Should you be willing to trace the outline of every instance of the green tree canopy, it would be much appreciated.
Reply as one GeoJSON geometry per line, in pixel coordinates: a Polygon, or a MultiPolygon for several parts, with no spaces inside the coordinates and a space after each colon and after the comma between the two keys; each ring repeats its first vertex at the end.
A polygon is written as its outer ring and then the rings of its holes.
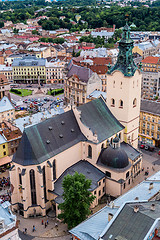
{"type": "Polygon", "coordinates": [[[68,175],[64,177],[63,184],[63,191],[64,189],[63,198],[64,202],[58,205],[60,210],[61,208],[61,212],[58,216],[59,219],[63,219],[64,223],[67,223],[69,229],[76,226],[77,225],[86,219],[89,214],[91,213],[90,208],[91,203],[92,203],[95,198],[96,197],[92,195],[89,190],[91,185],[91,180],[87,179],[86,179],[84,175],[77,172],[76,171],[74,175],[68,175]]]}

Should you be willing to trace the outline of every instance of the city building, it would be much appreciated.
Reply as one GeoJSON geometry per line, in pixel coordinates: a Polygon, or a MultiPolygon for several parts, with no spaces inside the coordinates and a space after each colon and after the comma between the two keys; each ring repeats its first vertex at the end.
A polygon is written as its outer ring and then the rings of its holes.
{"type": "Polygon", "coordinates": [[[120,122],[125,128],[125,135],[124,140],[128,143],[137,148],[138,144],[139,120],[140,109],[141,89],[141,81],[142,75],[140,70],[135,64],[133,60],[132,50],[133,48],[133,40],[130,39],[130,28],[127,23],[123,29],[122,39],[119,42],[119,52],[116,64],[112,68],[108,66],[110,68],[108,72],[106,88],[107,88],[107,105],[113,114],[120,122]]]}
{"type": "MultiPolygon", "coordinates": [[[[149,41],[144,41],[146,42],[142,42],[137,44],[136,43],[133,49],[133,53],[134,55],[138,55],[142,57],[143,58],[147,57],[148,56],[152,56],[158,53],[159,51],[159,46],[157,47],[158,46],[153,43],[155,42],[149,41]]],[[[159,40],[158,42],[160,43],[159,40]]]]}
{"type": "Polygon", "coordinates": [[[57,84],[58,83],[63,84],[64,82],[64,70],[66,63],[67,62],[61,61],[57,60],[59,61],[51,62],[46,62],[46,66],[45,64],[46,70],[46,83],[50,84],[50,83],[54,84],[53,83],[57,84]]]}
{"type": "MultiPolygon", "coordinates": [[[[74,228],[70,230],[74,240],[88,240],[92,239],[94,240],[101,239],[99,240],[105,239],[103,237],[112,224],[117,218],[121,212],[121,211],[130,201],[134,205],[139,206],[139,210],[137,207],[137,212],[141,213],[144,218],[139,223],[138,227],[134,230],[134,225],[137,225],[137,220],[132,223],[127,219],[132,219],[131,214],[131,209],[127,209],[127,218],[125,214],[123,221],[121,217],[121,224],[119,221],[119,226],[116,231],[113,231],[108,239],[132,239],[130,234],[135,233],[133,239],[138,239],[138,234],[140,234],[143,228],[145,236],[139,239],[153,240],[157,240],[160,238],[153,238],[151,234],[155,232],[156,224],[160,222],[153,219],[149,216],[147,219],[150,223],[146,222],[147,213],[144,217],[143,214],[148,210],[149,215],[156,214],[159,218],[159,207],[155,201],[159,201],[160,197],[159,189],[160,187],[160,171],[155,174],[142,182],[124,194],[108,204],[103,208],[78,225],[74,228]],[[117,238],[112,238],[114,234],[119,233],[119,231],[123,231],[124,228],[128,237],[126,238],[124,235],[117,238]],[[129,222],[130,224],[130,230],[127,231],[124,227],[128,227],[129,222]],[[148,229],[147,233],[141,224],[145,224],[143,226],[146,226],[146,230],[148,229]],[[145,204],[146,202],[146,208],[145,204]]],[[[132,217],[135,213],[132,207],[132,217]]],[[[158,228],[158,235],[160,234],[159,227],[158,228]]]]}
{"type": "Polygon", "coordinates": [[[112,64],[112,59],[109,57],[95,57],[91,58],[91,57],[86,58],[82,57],[78,57],[76,58],[72,58],[73,65],[74,64],[79,66],[83,66],[89,68],[94,72],[98,74],[98,75],[101,79],[102,83],[102,91],[106,92],[107,91],[106,86],[107,76],[108,68],[108,64],[112,64]]]}
{"type": "Polygon", "coordinates": [[[87,96],[89,96],[93,91],[97,90],[101,91],[102,89],[102,82],[100,78],[97,73],[95,73],[89,68],[79,66],[75,65],[71,62],[68,67],[69,69],[64,84],[64,89],[65,103],[68,104],[72,102],[73,103],[77,106],[81,105],[87,102],[87,96]]]}
{"type": "Polygon", "coordinates": [[[8,121],[13,121],[15,118],[15,109],[9,100],[5,95],[0,101],[0,123],[5,120],[8,121]]]}
{"type": "Polygon", "coordinates": [[[10,84],[11,81],[12,83],[12,67],[9,67],[5,65],[0,65],[0,74],[6,75],[5,76],[10,84]]]}
{"type": "Polygon", "coordinates": [[[159,95],[158,93],[159,91],[159,87],[160,69],[160,64],[159,57],[158,57],[149,56],[142,60],[142,96],[142,97],[146,99],[152,99],[159,95]]]}
{"type": "MultiPolygon", "coordinates": [[[[69,64],[68,80],[66,81],[68,98],[71,101],[74,96],[73,87],[76,92],[76,96],[63,114],[58,115],[40,123],[24,129],[21,141],[11,163],[10,178],[14,188],[12,195],[12,209],[16,212],[18,208],[25,218],[35,215],[40,215],[45,216],[48,209],[52,207],[57,210],[57,200],[58,190],[54,192],[56,184],[60,181],[60,177],[66,174],[66,170],[73,169],[80,162],[86,161],[98,169],[105,173],[105,182],[99,184],[105,188],[95,190],[94,194],[96,197],[95,206],[104,193],[117,197],[128,191],[132,186],[133,180],[139,174],[142,167],[142,154],[137,150],[140,107],[141,73],[134,63],[132,54],[133,42],[130,38],[130,29],[127,23],[123,29],[123,35],[119,45],[119,53],[116,65],[109,69],[107,91],[107,104],[102,97],[93,100],[81,105],[78,97],[80,91],[87,96],[95,90],[102,87],[101,79],[88,68],[69,64]],[[22,186],[23,191],[19,191],[18,185],[22,186]]],[[[100,182],[95,178],[95,182],[100,182]]]]}
{"type": "Polygon", "coordinates": [[[45,65],[46,60],[41,58],[37,58],[34,56],[26,56],[22,58],[21,59],[17,58],[13,60],[12,66],[13,72],[13,79],[14,83],[35,84],[40,83],[44,83],[46,82],[46,78],[45,65]]]}
{"type": "MultiPolygon", "coordinates": [[[[4,150],[3,155],[6,156],[8,155],[9,156],[13,155],[16,151],[22,136],[22,134],[19,128],[15,126],[9,122],[8,122],[4,120],[4,121],[0,123],[0,135],[5,139],[6,143],[5,147],[2,146],[2,147],[4,150]]],[[[9,159],[8,157],[7,159],[9,159]]]]}
{"type": "Polygon", "coordinates": [[[1,201],[0,206],[0,236],[1,240],[9,240],[7,239],[14,240],[22,240],[19,238],[18,229],[18,225],[17,220],[15,215],[13,215],[10,209],[10,203],[7,201],[6,201],[2,203],[1,201]]]}
{"type": "Polygon", "coordinates": [[[61,175],[69,168],[81,160],[87,161],[106,174],[105,183],[103,182],[104,191],[95,192],[96,199],[94,207],[98,203],[98,199],[102,197],[106,193],[111,193],[114,197],[122,194],[128,190],[132,184],[132,176],[136,177],[141,169],[142,157],[140,153],[135,149],[127,144],[123,144],[124,128],[115,118],[109,110],[104,100],[99,98],[82,105],[78,109],[74,106],[66,112],[49,119],[38,124],[24,129],[21,141],[13,158],[10,174],[11,182],[15,188],[12,194],[12,206],[14,210],[20,207],[25,217],[29,217],[36,210],[36,214],[46,215],[46,210],[52,206],[57,209],[57,204],[55,200],[56,196],[54,193],[55,185],[61,175]],[[18,189],[19,183],[24,190],[20,193],[18,189]],[[19,181],[19,173],[22,177],[21,183],[19,181]],[[31,183],[26,185],[27,181],[31,183]],[[117,136],[117,140],[113,140],[117,136]],[[114,189],[112,186],[114,183],[114,189]]]}
{"type": "Polygon", "coordinates": [[[10,99],[9,89],[10,91],[10,86],[8,81],[5,75],[0,73],[0,99],[1,99],[5,96],[9,97],[10,99]]]}
{"type": "Polygon", "coordinates": [[[110,219],[111,219],[109,223],[102,234],[101,234],[99,239],[102,240],[109,240],[107,239],[113,240],[117,240],[121,239],[125,240],[129,239],[130,240],[138,239],[140,240],[144,239],[149,240],[158,240],[160,236],[160,221],[159,217],[160,211],[160,202],[158,201],[146,202],[140,201],[136,201],[138,202],[133,202],[125,203],[121,206],[114,217],[111,213],[110,215],[110,219]]]}
{"type": "Polygon", "coordinates": [[[141,143],[146,143],[150,144],[154,146],[160,146],[160,103],[155,101],[147,100],[141,100],[140,118],[139,133],[139,140],[143,142],[141,143]]]}

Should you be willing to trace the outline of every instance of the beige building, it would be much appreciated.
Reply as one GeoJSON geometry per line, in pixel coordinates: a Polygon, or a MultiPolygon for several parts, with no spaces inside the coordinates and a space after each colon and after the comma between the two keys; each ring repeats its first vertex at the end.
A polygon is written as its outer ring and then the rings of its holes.
{"type": "MultiPolygon", "coordinates": [[[[77,169],[94,182],[96,187],[90,191],[97,197],[91,207],[95,207],[98,203],[98,200],[105,194],[110,194],[115,197],[119,196],[131,188],[134,178],[141,172],[142,164],[142,155],[137,149],[140,107],[141,74],[133,62],[132,53],[133,43],[130,37],[130,30],[127,23],[123,30],[123,37],[119,44],[119,53],[117,61],[113,68],[109,69],[108,80],[107,104],[102,97],[81,105],[76,92],[75,97],[75,103],[80,106],[76,107],[73,103],[67,107],[68,111],[33,126],[29,127],[24,130],[20,144],[13,158],[10,174],[11,182],[14,188],[12,195],[12,209],[15,211],[19,210],[22,215],[26,218],[30,216],[37,215],[45,216],[47,210],[52,207],[58,215],[58,205],[62,198],[61,183],[64,176],[68,170],[74,173],[77,169]],[[99,182],[96,173],[99,169],[100,176],[99,182]]],[[[74,86],[67,82],[67,88],[72,89],[66,93],[71,95],[73,90],[87,94],[102,86],[101,79],[88,69],[72,65],[70,70],[74,70],[68,77],[71,83],[77,83],[74,86]]]]}
{"type": "Polygon", "coordinates": [[[4,74],[8,81],[8,83],[12,82],[13,78],[12,77],[12,67],[9,67],[5,65],[0,65],[0,74],[4,74]]]}
{"type": "Polygon", "coordinates": [[[67,74],[67,77],[64,84],[64,88],[65,102],[66,104],[73,103],[77,106],[81,105],[87,102],[87,98],[90,94],[96,90],[102,91],[102,82],[99,76],[91,70],[88,68],[83,67],[72,64],[69,66],[69,70],[67,74]]]}
{"type": "MultiPolygon", "coordinates": [[[[96,197],[93,207],[98,204],[98,199],[102,197],[105,193],[109,193],[115,196],[122,194],[129,189],[132,183],[132,177],[140,173],[142,158],[141,154],[135,149],[127,144],[123,143],[124,128],[111,113],[101,97],[81,106],[77,109],[74,105],[70,110],[31,127],[25,129],[20,143],[16,153],[14,156],[10,173],[11,181],[14,187],[12,195],[12,210],[19,209],[24,215],[25,218],[35,214],[45,215],[47,209],[52,208],[57,209],[59,200],[58,187],[57,187],[59,179],[64,174],[65,170],[72,167],[78,163],[82,159],[88,163],[92,164],[92,169],[96,171],[96,168],[102,171],[106,176],[104,181],[104,176],[101,172],[101,183],[95,179],[91,179],[97,182],[98,186],[93,192],[96,197]],[[114,139],[116,135],[119,143],[115,148],[114,139]],[[110,152],[110,156],[104,156],[103,152],[110,152]],[[100,163],[98,159],[103,158],[100,163]],[[114,189],[112,185],[114,183],[114,189]]],[[[89,173],[83,171],[88,178],[89,173]]]]}
{"type": "Polygon", "coordinates": [[[57,84],[58,83],[62,84],[64,83],[64,79],[65,75],[64,71],[66,63],[66,62],[58,60],[59,61],[51,62],[46,62],[46,66],[45,64],[46,70],[46,83],[50,84],[50,83],[54,84],[53,83],[57,84]]]}
{"type": "Polygon", "coordinates": [[[133,42],[130,38],[130,29],[128,25],[124,26],[124,30],[122,38],[119,42],[119,53],[117,61],[115,65],[109,70],[107,78],[107,105],[113,114],[120,122],[125,128],[125,134],[124,138],[125,142],[129,143],[137,149],[138,143],[139,120],[140,110],[141,88],[141,81],[142,75],[140,71],[136,66],[133,60],[132,52],[133,46],[133,42]]]}
{"type": "Polygon", "coordinates": [[[0,123],[4,121],[4,120],[9,121],[13,121],[15,118],[15,109],[9,100],[5,95],[0,101],[0,123]]]}
{"type": "Polygon", "coordinates": [[[10,97],[9,90],[10,90],[10,86],[8,81],[5,75],[0,73],[0,99],[1,99],[5,96],[10,97]]]}

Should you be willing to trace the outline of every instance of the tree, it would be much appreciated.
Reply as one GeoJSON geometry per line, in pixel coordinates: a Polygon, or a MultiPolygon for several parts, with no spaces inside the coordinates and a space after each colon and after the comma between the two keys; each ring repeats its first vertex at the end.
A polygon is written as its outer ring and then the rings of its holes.
{"type": "Polygon", "coordinates": [[[70,229],[70,228],[74,227],[86,219],[89,214],[91,213],[90,208],[91,203],[92,203],[95,198],[95,196],[91,194],[89,190],[91,185],[91,180],[85,178],[83,174],[76,172],[73,176],[68,174],[68,175],[64,177],[63,184],[62,183],[63,189],[63,198],[64,202],[58,205],[60,210],[61,208],[61,212],[58,216],[59,219],[63,219],[63,222],[68,224],[68,228],[70,229]]]}

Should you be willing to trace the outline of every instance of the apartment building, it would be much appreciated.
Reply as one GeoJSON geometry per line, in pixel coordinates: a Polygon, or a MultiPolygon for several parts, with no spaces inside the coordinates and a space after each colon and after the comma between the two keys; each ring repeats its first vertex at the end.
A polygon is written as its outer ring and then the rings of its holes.
{"type": "Polygon", "coordinates": [[[46,74],[45,67],[46,59],[40,58],[42,59],[37,58],[34,56],[26,56],[24,57],[18,60],[18,58],[13,60],[12,69],[13,67],[13,81],[16,83],[20,83],[29,84],[45,83],[46,81],[46,74]]]}
{"type": "Polygon", "coordinates": [[[142,60],[142,97],[146,99],[153,99],[157,96],[158,96],[159,87],[160,81],[160,58],[158,57],[149,56],[142,60]]]}
{"type": "MultiPolygon", "coordinates": [[[[19,128],[14,126],[14,125],[9,122],[4,120],[4,121],[0,123],[0,135],[2,135],[5,139],[7,143],[7,145],[6,150],[8,146],[8,154],[9,156],[14,154],[16,151],[22,136],[22,134],[19,128]]],[[[7,153],[6,151],[6,153],[5,156],[7,153]]]]}
{"type": "Polygon", "coordinates": [[[5,95],[0,101],[0,122],[5,121],[3,120],[9,121],[13,121],[15,118],[15,109],[9,100],[5,95]]]}
{"type": "Polygon", "coordinates": [[[8,82],[12,82],[13,78],[12,77],[12,67],[11,66],[1,65],[0,66],[0,74],[4,74],[8,81],[8,82]]]}
{"type": "Polygon", "coordinates": [[[67,77],[64,83],[64,87],[65,103],[67,104],[72,103],[70,104],[74,104],[77,106],[81,105],[87,102],[87,96],[89,96],[94,90],[98,90],[101,91],[102,89],[102,82],[100,78],[97,73],[95,73],[89,68],[87,68],[71,64],[71,66],[69,66],[69,70],[67,74],[67,77]]]}
{"type": "Polygon", "coordinates": [[[9,97],[9,91],[10,87],[7,79],[5,75],[0,73],[0,100],[5,96],[9,97]]]}
{"type": "Polygon", "coordinates": [[[148,143],[153,145],[160,146],[160,102],[153,101],[147,100],[141,100],[140,120],[139,131],[139,140],[143,142],[141,143],[148,143]]]}
{"type": "Polygon", "coordinates": [[[51,62],[46,62],[46,66],[45,64],[46,70],[46,83],[48,84],[52,83],[53,85],[53,83],[57,84],[58,83],[63,84],[64,82],[64,70],[66,63],[67,62],[63,61],[57,60],[59,61],[51,62]]]}

